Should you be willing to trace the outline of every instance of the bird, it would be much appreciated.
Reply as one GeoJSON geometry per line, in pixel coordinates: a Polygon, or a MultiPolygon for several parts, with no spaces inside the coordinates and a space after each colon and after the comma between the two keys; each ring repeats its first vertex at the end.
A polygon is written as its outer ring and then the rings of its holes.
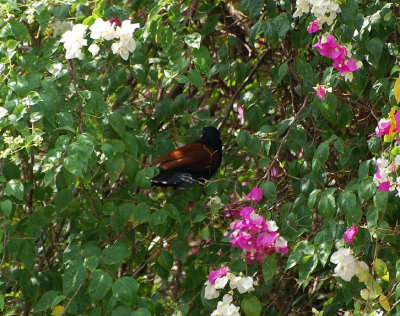
{"type": "Polygon", "coordinates": [[[210,179],[213,174],[217,171],[222,161],[222,143],[219,131],[214,126],[203,127],[202,138],[192,143],[187,144],[168,153],[162,156],[155,161],[153,165],[159,168],[160,173],[151,179],[152,185],[155,186],[166,187],[171,186],[176,189],[186,189],[195,183],[203,185],[206,179],[210,179]]]}

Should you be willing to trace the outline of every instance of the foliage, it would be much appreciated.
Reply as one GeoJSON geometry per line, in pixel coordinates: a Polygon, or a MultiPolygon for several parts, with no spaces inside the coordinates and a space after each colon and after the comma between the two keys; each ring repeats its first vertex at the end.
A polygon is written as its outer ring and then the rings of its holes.
{"type": "Polygon", "coordinates": [[[379,118],[386,118],[399,99],[399,86],[394,84],[399,75],[399,5],[396,1],[340,0],[340,10],[332,25],[324,24],[317,33],[310,34],[305,30],[314,19],[310,13],[293,18],[297,5],[291,0],[189,1],[100,0],[89,2],[80,0],[22,1],[0,1],[0,158],[1,201],[0,206],[0,310],[3,314],[132,315],[210,315],[218,302],[204,298],[204,287],[209,271],[228,265],[232,273],[251,276],[256,280],[253,292],[234,298],[245,315],[317,314],[330,315],[348,311],[356,315],[369,314],[381,308],[391,314],[400,313],[400,235],[399,230],[400,202],[393,192],[378,192],[372,178],[376,172],[375,157],[393,148],[374,135],[379,118]],[[194,186],[182,192],[151,187],[150,179],[157,171],[151,159],[198,138],[204,126],[219,124],[226,113],[227,119],[221,130],[224,147],[223,162],[218,172],[204,187],[194,186]],[[279,226],[279,234],[288,241],[289,253],[265,257],[265,262],[247,263],[229,241],[232,207],[240,208],[253,187],[262,188],[264,198],[257,205],[257,212],[279,226]],[[141,26],[132,34],[137,44],[134,50],[125,55],[109,41],[87,37],[87,46],[82,42],[82,58],[67,59],[60,35],[73,24],[92,25],[98,17],[104,20],[117,17],[122,21],[130,19],[141,26]],[[334,35],[340,45],[351,45],[352,58],[362,62],[362,67],[352,73],[353,80],[346,80],[326,57],[313,48],[324,32],[334,35]],[[367,264],[369,271],[362,269],[349,281],[333,276],[335,265],[330,260],[332,253],[344,247],[350,247],[357,258],[367,264]],[[346,246],[342,234],[354,223],[360,229],[353,242],[346,246]],[[319,84],[331,88],[322,99],[313,90],[319,84]],[[94,43],[101,48],[95,57],[87,47],[94,43]]]}

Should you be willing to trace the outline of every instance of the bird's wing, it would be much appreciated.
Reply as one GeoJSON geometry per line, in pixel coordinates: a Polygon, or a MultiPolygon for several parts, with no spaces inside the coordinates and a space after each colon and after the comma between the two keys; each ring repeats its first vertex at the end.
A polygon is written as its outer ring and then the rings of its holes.
{"type": "Polygon", "coordinates": [[[218,151],[205,145],[201,143],[191,143],[170,152],[156,160],[154,164],[159,166],[160,170],[165,170],[176,169],[191,172],[202,172],[206,170],[212,170],[219,166],[219,156],[218,151]]]}

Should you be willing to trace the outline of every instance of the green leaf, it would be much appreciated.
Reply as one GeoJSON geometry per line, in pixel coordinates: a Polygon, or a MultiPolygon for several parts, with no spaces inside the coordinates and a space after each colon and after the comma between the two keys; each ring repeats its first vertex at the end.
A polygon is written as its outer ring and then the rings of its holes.
{"type": "Polygon", "coordinates": [[[306,280],[316,267],[318,262],[317,256],[313,255],[306,255],[308,256],[304,256],[300,261],[299,268],[299,279],[302,280],[306,280]]]}
{"type": "Polygon", "coordinates": [[[274,86],[277,86],[282,80],[286,75],[288,70],[288,65],[286,61],[285,63],[281,64],[279,68],[277,76],[274,79],[274,86]]]}
{"type": "Polygon", "coordinates": [[[166,118],[170,116],[175,103],[172,99],[168,98],[164,98],[161,102],[157,104],[156,108],[156,112],[155,114],[157,119],[162,121],[166,119],[166,118]]]}
{"type": "Polygon", "coordinates": [[[152,315],[150,311],[146,308],[139,308],[133,312],[132,316],[150,316],[152,315]]]}
{"type": "Polygon", "coordinates": [[[113,296],[117,299],[128,305],[135,305],[137,298],[137,293],[139,286],[137,281],[130,277],[125,276],[115,281],[112,287],[113,296]]]}
{"type": "Polygon", "coordinates": [[[323,193],[318,205],[318,211],[321,216],[326,220],[333,219],[336,211],[336,205],[334,195],[330,194],[323,193]]]}
{"type": "Polygon", "coordinates": [[[277,273],[278,267],[276,256],[275,254],[271,254],[265,259],[262,265],[262,272],[264,280],[264,282],[266,282],[273,278],[273,276],[277,273]]]}
{"type": "Polygon", "coordinates": [[[138,171],[135,178],[135,182],[140,188],[145,189],[149,189],[151,188],[151,184],[150,179],[154,176],[156,168],[152,167],[145,167],[145,168],[138,171]]]}
{"type": "Polygon", "coordinates": [[[277,193],[275,183],[271,181],[267,181],[261,185],[261,188],[263,192],[264,197],[269,201],[274,204],[277,200],[277,193]]]}
{"type": "Polygon", "coordinates": [[[172,267],[173,263],[173,257],[171,253],[165,250],[162,250],[160,256],[159,254],[158,260],[157,260],[161,267],[165,269],[166,271],[170,271],[172,267]]]}
{"type": "Polygon", "coordinates": [[[57,212],[58,212],[66,208],[72,200],[73,196],[72,191],[71,189],[66,189],[58,192],[57,193],[55,199],[55,208],[57,212]]]}
{"type": "Polygon", "coordinates": [[[375,207],[381,212],[384,213],[386,209],[387,204],[389,195],[388,192],[384,191],[382,191],[380,192],[375,194],[373,199],[375,207]]]}
{"type": "MultiPolygon", "coordinates": [[[[388,277],[387,272],[388,274],[388,269],[386,264],[382,259],[377,258],[374,262],[374,267],[375,271],[379,277],[388,277]]],[[[385,281],[389,281],[388,279],[385,281]]]]}
{"type": "Polygon", "coordinates": [[[329,144],[325,142],[321,143],[317,149],[317,150],[314,157],[320,161],[321,163],[325,163],[327,160],[329,156],[329,144]]]}
{"type": "Polygon", "coordinates": [[[259,300],[256,296],[252,295],[250,295],[246,297],[246,298],[242,300],[241,305],[243,311],[246,316],[259,316],[261,313],[261,304],[259,300]]]}
{"type": "Polygon", "coordinates": [[[366,218],[368,227],[370,230],[374,229],[377,224],[378,218],[379,217],[379,213],[377,209],[375,207],[371,207],[369,211],[367,213],[366,218]]]}
{"type": "Polygon", "coordinates": [[[341,193],[340,194],[338,198],[338,204],[341,210],[342,210],[346,213],[345,214],[349,212],[351,210],[356,207],[357,203],[356,202],[356,197],[354,193],[350,191],[345,191],[341,193]]]}
{"type": "Polygon", "coordinates": [[[106,264],[110,265],[114,264],[119,263],[130,256],[130,252],[129,251],[126,247],[120,246],[112,246],[103,250],[103,257],[102,261],[106,264]]]}
{"type": "Polygon", "coordinates": [[[368,200],[375,194],[376,190],[376,186],[372,180],[372,176],[371,178],[370,176],[365,178],[360,182],[360,184],[358,188],[358,195],[362,201],[363,202],[367,201],[368,200]]]}
{"type": "Polygon", "coordinates": [[[18,21],[13,19],[9,21],[13,33],[18,40],[23,41],[29,41],[29,34],[26,28],[23,23],[21,23],[18,21]]]}
{"type": "Polygon", "coordinates": [[[377,65],[381,56],[383,47],[383,43],[382,42],[378,37],[375,37],[366,41],[366,47],[369,53],[371,58],[370,60],[372,63],[377,65]]]}
{"type": "Polygon", "coordinates": [[[53,290],[46,292],[41,296],[41,297],[35,307],[38,312],[44,311],[51,308],[52,303],[53,301],[58,295],[57,291],[53,290]]]}
{"type": "Polygon", "coordinates": [[[51,18],[51,12],[47,9],[49,8],[44,8],[40,13],[38,19],[38,20],[41,26],[41,31],[43,32],[47,29],[49,22],[51,18]]]}
{"type": "Polygon", "coordinates": [[[347,0],[342,4],[341,5],[341,15],[345,23],[348,24],[352,25],[354,22],[356,18],[356,16],[358,12],[358,5],[356,1],[354,0],[347,0]]]}
{"type": "Polygon", "coordinates": [[[7,184],[5,190],[5,194],[9,196],[13,196],[19,200],[21,200],[21,202],[24,198],[24,188],[22,183],[18,180],[12,179],[7,184]]]}
{"type": "Polygon", "coordinates": [[[200,34],[196,32],[191,33],[193,34],[189,34],[185,36],[184,40],[185,42],[188,46],[193,48],[198,49],[200,48],[201,38],[201,34],[200,34]]]}
{"type": "Polygon", "coordinates": [[[197,70],[201,73],[208,75],[210,71],[211,67],[212,61],[210,54],[208,50],[205,46],[201,46],[200,48],[193,51],[194,62],[195,64],[196,70],[197,70]]]}
{"type": "Polygon", "coordinates": [[[290,27],[290,26],[287,13],[281,13],[281,14],[273,19],[273,23],[275,24],[278,31],[278,34],[279,38],[284,38],[290,27]]]}
{"type": "Polygon", "coordinates": [[[249,3],[249,10],[250,16],[252,19],[256,19],[260,14],[260,13],[264,6],[264,0],[251,0],[249,3]]]}
{"type": "Polygon", "coordinates": [[[10,200],[0,201],[0,209],[5,216],[9,217],[11,216],[12,208],[12,202],[10,200]]]}
{"type": "Polygon", "coordinates": [[[202,37],[204,38],[210,34],[214,31],[218,23],[220,15],[218,14],[213,14],[215,15],[210,15],[207,20],[202,29],[202,37]]]}
{"type": "Polygon", "coordinates": [[[108,273],[103,270],[99,269],[94,271],[93,272],[90,277],[89,290],[89,295],[91,299],[91,303],[94,304],[96,303],[103,298],[112,287],[113,283],[113,279],[112,278],[108,273]]]}
{"type": "Polygon", "coordinates": [[[87,274],[87,272],[83,264],[78,264],[75,262],[71,262],[70,266],[65,270],[63,277],[63,291],[66,296],[68,296],[74,293],[85,281],[87,274]]]}
{"type": "Polygon", "coordinates": [[[193,69],[188,72],[187,77],[189,80],[189,82],[199,88],[201,88],[203,85],[203,81],[201,76],[199,72],[193,69]]]}

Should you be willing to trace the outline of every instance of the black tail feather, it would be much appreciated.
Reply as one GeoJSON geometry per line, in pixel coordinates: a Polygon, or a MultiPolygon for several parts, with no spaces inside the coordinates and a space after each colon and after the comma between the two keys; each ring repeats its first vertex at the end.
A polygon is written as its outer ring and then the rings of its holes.
{"type": "Polygon", "coordinates": [[[163,187],[172,186],[177,189],[184,189],[190,187],[193,183],[204,184],[204,179],[195,176],[190,173],[173,170],[160,170],[159,174],[151,179],[152,185],[157,186],[163,187]]]}

